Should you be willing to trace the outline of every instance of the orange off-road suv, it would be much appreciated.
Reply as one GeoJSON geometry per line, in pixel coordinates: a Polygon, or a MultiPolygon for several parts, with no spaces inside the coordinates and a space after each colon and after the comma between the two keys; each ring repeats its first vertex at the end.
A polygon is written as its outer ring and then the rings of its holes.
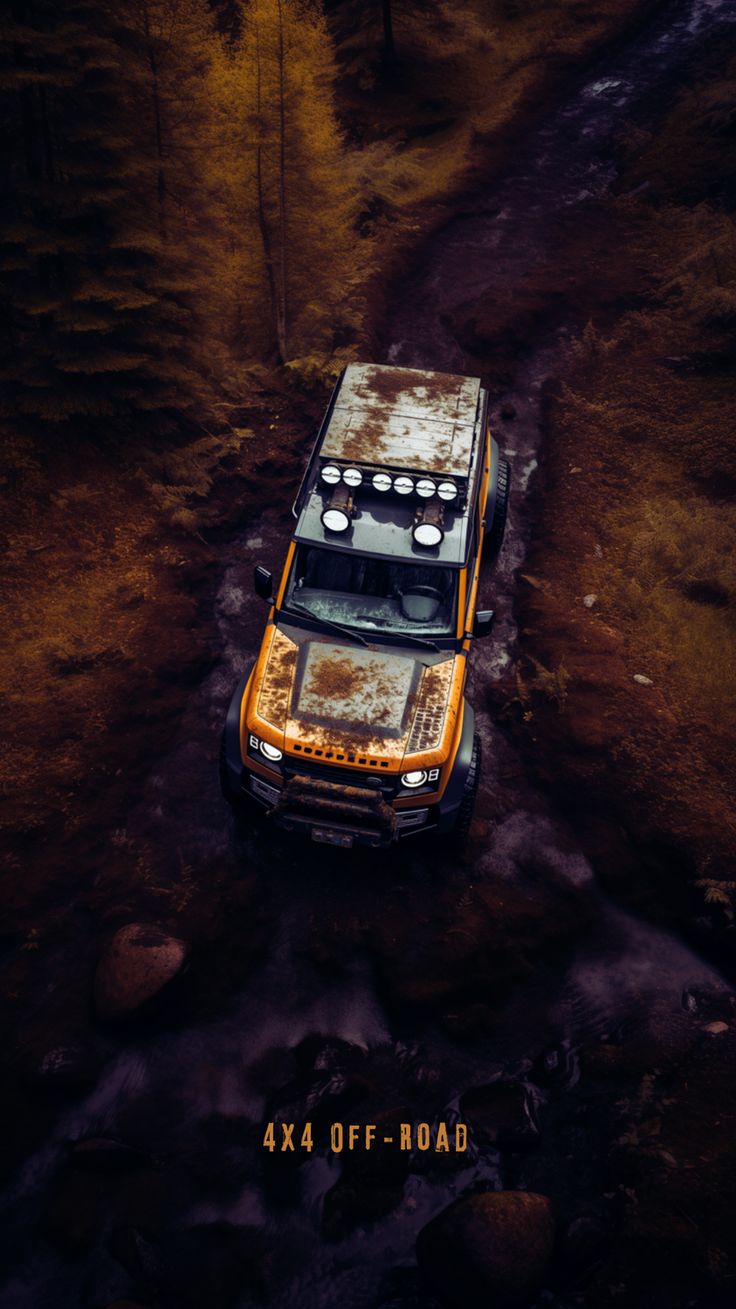
{"type": "Polygon", "coordinates": [[[271,605],[259,657],[234,691],[222,739],[221,779],[224,796],[237,807],[251,800],[279,826],[328,844],[384,846],[410,835],[434,830],[464,837],[470,825],[480,772],[480,741],[464,691],[471,639],[491,632],[493,611],[475,611],[482,550],[500,550],[508,505],[509,469],[488,429],[488,397],[478,379],[389,366],[354,364],[346,368],[335,387],[294,505],[296,526],[277,590],[266,568],[255,568],[255,591],[271,605]]]}

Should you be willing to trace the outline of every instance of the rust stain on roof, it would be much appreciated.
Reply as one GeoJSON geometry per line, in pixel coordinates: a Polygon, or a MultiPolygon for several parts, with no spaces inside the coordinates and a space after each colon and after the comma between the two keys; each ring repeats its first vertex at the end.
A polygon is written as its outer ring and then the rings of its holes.
{"type": "Polygon", "coordinates": [[[346,370],[329,426],[322,444],[321,454],[325,457],[378,466],[389,466],[422,472],[443,472],[448,475],[467,476],[470,470],[480,387],[479,378],[378,365],[350,365],[346,370]]]}

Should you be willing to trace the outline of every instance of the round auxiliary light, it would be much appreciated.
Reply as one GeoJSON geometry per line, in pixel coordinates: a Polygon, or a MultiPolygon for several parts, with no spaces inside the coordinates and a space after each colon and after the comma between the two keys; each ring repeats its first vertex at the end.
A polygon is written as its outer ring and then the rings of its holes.
{"type": "Polygon", "coordinates": [[[429,498],[434,495],[437,488],[435,482],[430,479],[425,478],[418,481],[416,487],[417,495],[423,498],[429,498]]]}
{"type": "Polygon", "coordinates": [[[439,545],[444,536],[443,529],[434,523],[426,522],[420,522],[413,528],[413,538],[418,545],[425,547],[433,547],[439,545]]]}
{"type": "Polygon", "coordinates": [[[391,477],[385,473],[378,473],[373,476],[372,483],[374,489],[379,492],[383,493],[391,489],[392,483],[391,477]]]}
{"type": "Polygon", "coordinates": [[[426,770],[415,770],[403,774],[401,778],[402,785],[409,788],[416,788],[424,785],[427,780],[428,775],[426,770]]]}
{"type": "Polygon", "coordinates": [[[345,484],[351,487],[356,487],[362,484],[363,478],[362,472],[358,468],[350,467],[344,470],[342,474],[342,478],[345,484]]]}
{"type": "Polygon", "coordinates": [[[409,477],[401,475],[394,478],[393,487],[396,492],[401,495],[409,495],[414,489],[414,481],[409,477]]]}
{"type": "Polygon", "coordinates": [[[283,758],[282,751],[265,741],[261,741],[260,746],[260,750],[266,759],[272,762],[277,762],[283,758]]]}
{"type": "Polygon", "coordinates": [[[333,485],[339,482],[341,477],[340,469],[334,465],[324,465],[321,471],[321,476],[323,481],[330,485],[333,485]]]}
{"type": "Polygon", "coordinates": [[[339,508],[329,507],[321,513],[321,520],[325,529],[334,532],[343,532],[350,526],[350,516],[347,511],[339,508]]]}
{"type": "Polygon", "coordinates": [[[449,481],[443,481],[438,485],[437,493],[442,501],[450,501],[456,498],[458,491],[457,486],[453,483],[449,481]]]}

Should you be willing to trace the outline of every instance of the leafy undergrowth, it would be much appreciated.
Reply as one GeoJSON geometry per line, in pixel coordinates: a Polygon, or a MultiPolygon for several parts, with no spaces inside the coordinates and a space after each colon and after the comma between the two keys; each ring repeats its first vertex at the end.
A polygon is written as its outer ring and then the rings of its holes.
{"type": "MultiPolygon", "coordinates": [[[[551,705],[530,662],[526,690],[537,704],[530,721],[537,732],[543,718],[552,734],[565,785],[575,778],[584,808],[612,808],[631,837],[653,855],[658,889],[699,925],[729,939],[733,920],[734,778],[736,774],[736,375],[736,59],[716,47],[698,63],[693,82],[650,135],[635,130],[621,144],[621,193],[598,211],[619,292],[601,322],[590,322],[570,349],[560,384],[550,402],[545,504],[523,604],[529,650],[545,668],[565,667],[568,683],[563,713],[551,705]]],[[[608,866],[620,877],[626,862],[619,849],[607,852],[608,866]]]]}

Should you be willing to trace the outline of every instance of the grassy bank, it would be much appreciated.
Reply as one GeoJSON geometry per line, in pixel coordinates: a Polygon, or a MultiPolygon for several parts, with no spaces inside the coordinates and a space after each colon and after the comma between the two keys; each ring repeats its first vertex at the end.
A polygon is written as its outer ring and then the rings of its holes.
{"type": "Polygon", "coordinates": [[[700,57],[678,99],[651,133],[632,131],[620,142],[620,193],[597,209],[595,243],[576,253],[600,270],[603,294],[586,328],[573,343],[549,404],[544,503],[521,597],[527,672],[522,698],[531,710],[530,730],[554,758],[555,778],[534,749],[547,781],[569,795],[571,781],[597,854],[613,878],[631,878],[630,892],[644,904],[659,902],[726,941],[734,912],[734,778],[736,727],[736,514],[732,497],[736,481],[736,384],[734,380],[736,308],[736,151],[733,130],[736,95],[736,63],[727,50],[715,46],[700,57]],[[611,850],[610,827],[598,828],[596,815],[615,815],[625,838],[611,850]],[[642,854],[653,875],[641,881],[642,854]]]}

